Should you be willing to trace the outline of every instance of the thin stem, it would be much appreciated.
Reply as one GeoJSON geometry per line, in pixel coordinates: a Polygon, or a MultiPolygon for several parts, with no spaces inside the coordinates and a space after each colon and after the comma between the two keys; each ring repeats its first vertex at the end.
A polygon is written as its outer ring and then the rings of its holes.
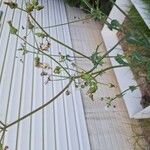
{"type": "MultiPolygon", "coordinates": [[[[111,103],[119,97],[121,96],[122,97],[126,92],[131,91],[130,86],[129,88],[123,91],[119,94],[118,94],[107,103],[109,107],[111,104],[111,103]]],[[[139,85],[136,85],[138,86],[135,86],[136,89],[139,85]]]]}
{"type": "MultiPolygon", "coordinates": [[[[126,38],[124,37],[118,41],[114,46],[103,55],[99,61],[100,63],[105,57],[106,59],[106,56],[114,50],[118,45],[120,43],[126,38]]],[[[94,66],[90,71],[87,72],[89,73],[93,71],[97,68],[98,65],[94,66]]]]}
{"type": "Polygon", "coordinates": [[[69,82],[63,89],[64,90],[62,90],[55,96],[50,100],[48,102],[41,106],[29,113],[20,118],[13,122],[7,125],[6,125],[4,129],[6,130],[8,128],[21,121],[32,115],[41,110],[53,102],[64,92],[65,92],[65,89],[66,91],[72,82],[71,78],[69,82]]]}
{"type": "Polygon", "coordinates": [[[31,30],[33,35],[34,40],[36,44],[36,46],[38,49],[37,56],[39,53],[39,49],[40,49],[37,41],[34,33],[33,30],[31,30]]]}
{"type": "Polygon", "coordinates": [[[27,44],[33,48],[38,50],[39,51],[43,54],[50,58],[58,64],[69,76],[71,76],[69,72],[57,61],[50,55],[44,52],[38,48],[32,45],[24,39],[17,34],[17,36],[25,42],[27,43],[25,44],[27,44]]]}
{"type": "Polygon", "coordinates": [[[18,9],[26,13],[27,13],[27,11],[19,7],[16,8],[18,9]]]}
{"type": "MultiPolygon", "coordinates": [[[[77,57],[79,56],[69,56],[69,58],[82,59],[84,59],[84,57],[79,57],[81,56],[77,57]]],[[[35,54],[39,54],[37,52],[33,52],[33,51],[26,50],[26,52],[32,53],[35,54]]],[[[60,57],[60,55],[53,55],[55,54],[51,55],[53,57],[60,57]]],[[[42,55],[40,52],[39,55],[42,55]]],[[[115,56],[110,56],[113,57],[115,56]]]]}
{"type": "MultiPolygon", "coordinates": [[[[94,78],[95,78],[99,75],[106,71],[107,71],[111,69],[123,67],[127,67],[127,65],[118,65],[116,66],[112,66],[98,71],[91,73],[91,75],[95,75],[94,78]]],[[[77,79],[82,77],[84,75],[80,75],[78,76],[74,76],[74,79],[77,79]]]]}
{"type": "MultiPolygon", "coordinates": [[[[75,23],[87,20],[92,19],[92,17],[87,17],[89,18],[85,18],[72,21],[65,23],[55,25],[42,27],[42,28],[46,28],[44,29],[48,28],[52,28],[61,26],[75,23]]],[[[36,28],[38,28],[37,26],[36,28]]]]}
{"type": "Polygon", "coordinates": [[[70,79],[70,77],[66,76],[60,75],[48,74],[50,76],[58,77],[63,78],[70,79]]]}
{"type": "Polygon", "coordinates": [[[115,45],[102,56],[101,59],[102,61],[105,57],[106,59],[106,56],[114,50],[126,37],[127,36],[125,36],[121,38],[115,45]]]}
{"type": "MultiPolygon", "coordinates": [[[[82,73],[81,72],[74,69],[68,67],[64,67],[66,70],[70,70],[78,73],[82,73]]],[[[27,50],[24,52],[26,52],[39,55],[44,55],[36,52],[35,52],[27,50]]],[[[58,55],[50,55],[54,57],[56,56],[60,56],[58,55]]]]}
{"type": "Polygon", "coordinates": [[[87,56],[79,52],[71,47],[56,39],[48,34],[36,20],[32,15],[33,14],[29,14],[32,19],[38,26],[46,35],[47,36],[54,41],[60,44],[69,49],[75,53],[76,53],[84,57],[89,60],[91,60],[90,57],[87,56]]]}
{"type": "Polygon", "coordinates": [[[91,74],[96,76],[94,77],[96,77],[102,73],[111,69],[113,69],[123,67],[127,67],[127,65],[119,65],[115,66],[112,66],[99,71],[93,73],[91,74]]]}

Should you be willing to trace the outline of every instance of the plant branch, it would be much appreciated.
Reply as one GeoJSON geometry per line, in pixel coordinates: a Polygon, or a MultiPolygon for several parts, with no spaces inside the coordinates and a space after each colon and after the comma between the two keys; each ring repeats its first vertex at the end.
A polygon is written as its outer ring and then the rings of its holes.
{"type": "MultiPolygon", "coordinates": [[[[61,26],[75,23],[88,20],[91,19],[92,19],[92,17],[89,17],[85,18],[72,21],[65,23],[55,25],[42,27],[42,28],[46,29],[47,28],[52,28],[61,26]]],[[[38,28],[40,27],[35,27],[38,28]]]]}
{"type": "Polygon", "coordinates": [[[57,61],[50,55],[44,52],[38,48],[34,46],[21,37],[17,34],[18,37],[25,42],[27,43],[25,44],[27,44],[33,48],[36,49],[46,56],[53,60],[55,62],[61,67],[62,67],[63,70],[70,76],[71,76],[69,72],[57,61]]]}
{"type": "Polygon", "coordinates": [[[36,20],[32,15],[33,14],[29,14],[29,15],[32,19],[37,25],[46,35],[47,36],[54,41],[60,44],[69,49],[75,53],[76,53],[84,57],[89,60],[91,60],[90,57],[87,56],[83,54],[69,46],[58,40],[48,34],[36,20]]]}
{"type": "Polygon", "coordinates": [[[62,90],[55,96],[50,100],[48,102],[41,106],[29,113],[20,118],[13,122],[9,124],[4,127],[5,130],[8,128],[21,121],[32,115],[41,110],[53,102],[64,92],[65,92],[65,89],[66,91],[72,82],[71,78],[69,82],[63,89],[64,90],[62,90]]]}

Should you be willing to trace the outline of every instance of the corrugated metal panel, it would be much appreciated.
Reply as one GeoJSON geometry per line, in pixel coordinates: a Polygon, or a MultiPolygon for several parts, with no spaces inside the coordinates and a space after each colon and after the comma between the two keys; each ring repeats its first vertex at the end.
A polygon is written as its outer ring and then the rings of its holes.
{"type": "MultiPolygon", "coordinates": [[[[34,68],[34,54],[28,54],[24,56],[16,50],[19,48],[21,41],[17,37],[10,35],[7,23],[8,20],[13,20],[13,24],[19,28],[19,35],[26,35],[26,29],[20,28],[26,24],[26,14],[17,10],[11,10],[2,4],[1,9],[4,13],[1,21],[0,36],[0,100],[0,120],[8,124],[35,109],[46,102],[60,91],[68,83],[67,81],[57,82],[53,82],[45,85],[46,78],[40,76],[42,70],[38,68],[34,68]],[[23,62],[19,60],[20,58],[24,61],[23,62]]],[[[72,94],[68,96],[64,94],[59,97],[53,104],[51,104],[44,109],[40,111],[8,129],[5,135],[4,144],[8,146],[12,150],[88,150],[90,149],[82,102],[80,92],[72,85],[69,89],[72,94]]],[[[62,0],[42,0],[41,2],[45,7],[45,9],[39,13],[35,14],[36,19],[44,26],[52,25],[60,23],[67,22],[67,19],[64,4],[62,0]]],[[[71,46],[71,42],[70,38],[69,29],[67,25],[47,30],[51,35],[66,43],[71,46]]],[[[56,54],[60,51],[65,54],[73,55],[73,53],[55,42],[51,41],[51,45],[50,54],[56,54]]],[[[44,56],[40,56],[43,61],[55,66],[56,64],[44,56]]],[[[31,43],[35,44],[35,42],[31,35],[30,35],[28,39],[31,43]]],[[[17,0],[20,6],[24,5],[24,0],[17,0]]],[[[26,47],[29,49],[34,50],[30,47],[26,47]]]]}

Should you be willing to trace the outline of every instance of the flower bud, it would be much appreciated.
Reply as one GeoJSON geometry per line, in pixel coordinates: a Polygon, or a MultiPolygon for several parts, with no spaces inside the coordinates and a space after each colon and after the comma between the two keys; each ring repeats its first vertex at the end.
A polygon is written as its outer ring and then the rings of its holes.
{"type": "Polygon", "coordinates": [[[8,21],[8,22],[10,29],[10,33],[12,34],[16,34],[18,30],[13,26],[11,21],[8,21]]]}
{"type": "Polygon", "coordinates": [[[3,3],[7,5],[12,9],[14,9],[18,7],[18,4],[14,2],[10,1],[11,2],[5,2],[3,3]]]}

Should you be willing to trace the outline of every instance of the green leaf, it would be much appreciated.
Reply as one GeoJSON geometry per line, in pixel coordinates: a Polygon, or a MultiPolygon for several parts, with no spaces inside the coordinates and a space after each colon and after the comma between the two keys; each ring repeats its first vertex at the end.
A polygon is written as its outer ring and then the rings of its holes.
{"type": "Polygon", "coordinates": [[[137,34],[135,33],[130,33],[132,32],[126,34],[126,41],[130,44],[136,45],[139,46],[145,46],[143,45],[147,46],[147,42],[141,37],[137,34]]]}
{"type": "Polygon", "coordinates": [[[3,144],[0,143],[0,150],[3,150],[3,144]]]}
{"type": "Polygon", "coordinates": [[[10,33],[12,34],[16,34],[18,30],[13,26],[11,21],[8,21],[8,22],[10,29],[10,33]]]}
{"type": "Polygon", "coordinates": [[[38,11],[39,11],[43,9],[45,7],[43,6],[39,5],[34,8],[38,11]]]}
{"type": "Polygon", "coordinates": [[[25,49],[21,48],[16,49],[19,51],[23,51],[25,49]]]}
{"type": "Polygon", "coordinates": [[[120,23],[115,19],[111,21],[112,28],[113,27],[117,28],[120,27],[120,23]]]}
{"type": "Polygon", "coordinates": [[[109,23],[107,25],[110,30],[117,29],[119,29],[120,25],[120,23],[115,19],[113,20],[109,23]]]}
{"type": "Polygon", "coordinates": [[[26,11],[29,13],[33,11],[34,9],[34,5],[32,3],[28,2],[26,4],[26,11]]]}
{"type": "Polygon", "coordinates": [[[148,62],[149,59],[145,57],[143,57],[141,53],[137,51],[135,51],[131,53],[131,60],[132,62],[130,63],[136,63],[144,65],[148,62]]]}
{"type": "Polygon", "coordinates": [[[136,51],[134,51],[131,55],[132,60],[135,61],[141,61],[142,57],[140,52],[136,51]]]}
{"type": "Polygon", "coordinates": [[[150,82],[150,70],[148,70],[147,73],[147,80],[149,80],[150,82]]]}
{"type": "Polygon", "coordinates": [[[100,64],[101,65],[104,63],[101,61],[101,57],[97,51],[93,53],[90,58],[91,58],[91,60],[95,67],[96,66],[100,64]]]}
{"type": "Polygon", "coordinates": [[[150,62],[146,65],[147,73],[147,80],[149,80],[150,82],[150,62]]]}
{"type": "Polygon", "coordinates": [[[35,6],[37,6],[39,4],[38,0],[32,0],[32,4],[35,6]]]}
{"type": "Polygon", "coordinates": [[[37,36],[43,38],[48,37],[45,33],[41,32],[38,32],[34,34],[37,36]]]}
{"type": "Polygon", "coordinates": [[[89,82],[93,79],[91,74],[85,73],[82,75],[82,79],[88,82],[89,82]]]}
{"type": "Polygon", "coordinates": [[[116,57],[115,55],[115,59],[119,64],[124,65],[128,65],[128,63],[124,61],[124,56],[123,56],[119,54],[118,53],[116,57]]]}

